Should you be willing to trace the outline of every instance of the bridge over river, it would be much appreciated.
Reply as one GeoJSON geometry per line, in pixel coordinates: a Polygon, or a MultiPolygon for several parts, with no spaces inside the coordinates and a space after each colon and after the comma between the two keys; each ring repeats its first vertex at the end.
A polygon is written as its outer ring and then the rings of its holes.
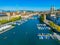
{"type": "Polygon", "coordinates": [[[37,17],[37,19],[26,19],[29,20],[25,23],[20,25],[16,25],[15,28],[12,29],[4,33],[0,34],[0,45],[60,45],[60,43],[55,39],[39,39],[39,37],[37,35],[44,32],[45,33],[49,33],[51,32],[47,32],[50,30],[42,31],[37,28],[37,24],[40,24],[40,22],[38,18],[38,16],[34,16],[32,17],[37,17]]]}

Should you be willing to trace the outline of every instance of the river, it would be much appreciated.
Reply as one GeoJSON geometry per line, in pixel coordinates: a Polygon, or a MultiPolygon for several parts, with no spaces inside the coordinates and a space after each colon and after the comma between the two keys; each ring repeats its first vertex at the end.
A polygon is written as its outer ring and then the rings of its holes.
{"type": "MultiPolygon", "coordinates": [[[[39,21],[37,16],[36,15],[37,19],[27,19],[29,20],[25,23],[21,25],[17,25],[12,29],[2,34],[0,34],[0,45],[60,45],[60,43],[54,39],[42,39],[44,40],[39,39],[37,35],[38,35],[39,31],[37,27],[37,24],[40,24],[40,21],[39,21]]],[[[46,33],[48,32],[47,30],[46,33]]],[[[43,32],[42,31],[42,33],[43,33],[43,32]]]]}

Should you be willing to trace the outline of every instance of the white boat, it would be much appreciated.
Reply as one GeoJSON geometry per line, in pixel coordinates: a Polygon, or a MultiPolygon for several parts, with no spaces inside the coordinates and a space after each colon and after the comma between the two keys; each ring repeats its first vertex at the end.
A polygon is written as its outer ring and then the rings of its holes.
{"type": "Polygon", "coordinates": [[[11,27],[11,25],[5,25],[7,26],[0,27],[0,31],[4,31],[3,30],[11,27]]]}
{"type": "Polygon", "coordinates": [[[17,24],[20,25],[22,24],[17,24]]]}
{"type": "Polygon", "coordinates": [[[46,24],[37,24],[37,26],[46,26],[46,24]]]}
{"type": "Polygon", "coordinates": [[[42,27],[38,27],[39,30],[44,30],[46,28],[42,27]]]}
{"type": "Polygon", "coordinates": [[[15,27],[11,25],[6,25],[2,27],[0,27],[0,34],[5,32],[15,27]]]}
{"type": "Polygon", "coordinates": [[[55,33],[54,32],[53,36],[60,41],[60,35],[59,35],[55,33]]]}
{"type": "Polygon", "coordinates": [[[42,35],[41,37],[40,35],[39,39],[43,39],[42,35]]]}
{"type": "Polygon", "coordinates": [[[36,35],[40,38],[38,39],[50,39],[51,35],[50,37],[50,34],[45,34],[44,33],[36,35]]]}

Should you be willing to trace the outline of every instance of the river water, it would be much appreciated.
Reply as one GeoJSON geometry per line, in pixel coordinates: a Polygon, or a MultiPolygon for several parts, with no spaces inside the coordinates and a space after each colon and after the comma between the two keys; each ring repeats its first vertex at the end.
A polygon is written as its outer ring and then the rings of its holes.
{"type": "MultiPolygon", "coordinates": [[[[60,44],[57,40],[53,39],[42,39],[44,40],[39,39],[37,35],[40,33],[37,27],[37,24],[40,24],[40,21],[39,21],[37,16],[36,15],[37,19],[27,19],[29,20],[25,23],[21,25],[16,25],[15,28],[12,29],[2,34],[0,34],[0,45],[60,45],[60,44]]],[[[47,33],[49,31],[44,32],[47,33]]],[[[42,32],[43,34],[43,31],[42,32]]]]}

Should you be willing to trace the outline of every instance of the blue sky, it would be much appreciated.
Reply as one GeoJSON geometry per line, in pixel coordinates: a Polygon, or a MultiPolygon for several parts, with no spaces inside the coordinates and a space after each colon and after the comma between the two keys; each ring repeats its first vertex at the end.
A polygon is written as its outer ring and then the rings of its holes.
{"type": "Polygon", "coordinates": [[[60,1],[58,0],[0,0],[0,9],[9,10],[46,10],[50,9],[50,8],[53,4],[56,8],[60,8],[60,1]]]}

